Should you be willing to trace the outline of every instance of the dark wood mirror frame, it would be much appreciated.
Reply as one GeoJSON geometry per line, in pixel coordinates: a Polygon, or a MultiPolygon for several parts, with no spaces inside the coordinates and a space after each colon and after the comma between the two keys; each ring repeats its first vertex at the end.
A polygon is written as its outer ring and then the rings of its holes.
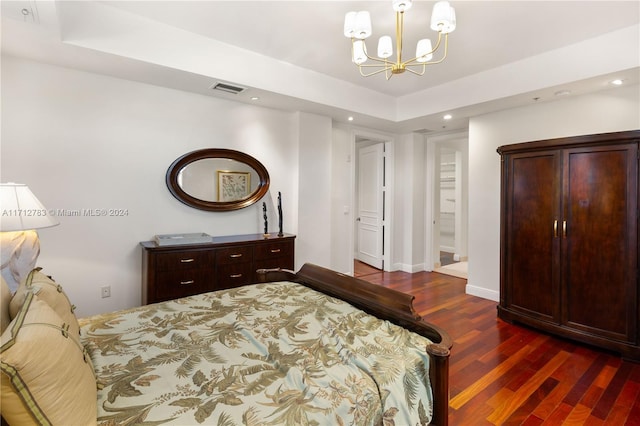
{"type": "Polygon", "coordinates": [[[211,211],[228,211],[240,209],[247,207],[255,203],[263,197],[268,191],[270,182],[268,173],[266,169],[260,162],[250,155],[238,151],[227,149],[209,148],[190,152],[176,159],[169,167],[166,174],[166,183],[169,190],[174,197],[183,203],[191,207],[202,210],[211,211]],[[259,183],[257,189],[246,198],[240,200],[223,202],[201,200],[190,195],[182,189],[178,183],[178,176],[181,170],[188,165],[196,161],[210,158],[218,158],[235,160],[243,163],[251,167],[257,172],[259,179],[259,183]]]}

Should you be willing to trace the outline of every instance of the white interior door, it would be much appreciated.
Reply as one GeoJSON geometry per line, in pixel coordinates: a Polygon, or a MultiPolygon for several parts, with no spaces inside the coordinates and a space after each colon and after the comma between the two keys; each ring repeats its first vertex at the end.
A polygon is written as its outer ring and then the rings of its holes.
{"type": "Polygon", "coordinates": [[[357,229],[357,246],[356,255],[357,259],[379,269],[383,269],[384,208],[384,143],[363,147],[358,150],[358,206],[357,229]]]}

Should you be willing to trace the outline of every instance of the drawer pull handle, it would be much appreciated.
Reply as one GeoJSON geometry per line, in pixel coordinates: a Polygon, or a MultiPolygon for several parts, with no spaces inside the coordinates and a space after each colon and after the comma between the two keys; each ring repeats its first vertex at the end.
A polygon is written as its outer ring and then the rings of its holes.
{"type": "Polygon", "coordinates": [[[239,253],[241,254],[232,254],[228,257],[233,258],[239,258],[243,256],[243,254],[239,253]]]}
{"type": "Polygon", "coordinates": [[[180,259],[180,262],[183,263],[187,263],[194,262],[195,260],[194,258],[191,258],[187,259],[180,259]]]}
{"type": "Polygon", "coordinates": [[[190,280],[186,281],[180,281],[180,285],[189,285],[194,283],[194,280],[190,280]]]}
{"type": "Polygon", "coordinates": [[[271,253],[279,253],[281,250],[282,249],[271,249],[271,253]]]}
{"type": "Polygon", "coordinates": [[[242,274],[234,274],[230,275],[230,278],[241,278],[242,276],[242,274]]]}

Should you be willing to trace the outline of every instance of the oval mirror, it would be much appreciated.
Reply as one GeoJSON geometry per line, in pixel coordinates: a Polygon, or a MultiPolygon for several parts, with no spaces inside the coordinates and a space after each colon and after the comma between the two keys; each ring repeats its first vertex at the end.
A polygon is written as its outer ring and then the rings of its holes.
{"type": "Polygon", "coordinates": [[[251,156],[241,152],[227,149],[210,148],[190,152],[176,159],[169,167],[166,174],[166,184],[172,195],[185,204],[198,209],[210,211],[227,211],[239,209],[250,206],[260,199],[267,193],[269,186],[269,176],[265,167],[257,160],[251,156]]]}

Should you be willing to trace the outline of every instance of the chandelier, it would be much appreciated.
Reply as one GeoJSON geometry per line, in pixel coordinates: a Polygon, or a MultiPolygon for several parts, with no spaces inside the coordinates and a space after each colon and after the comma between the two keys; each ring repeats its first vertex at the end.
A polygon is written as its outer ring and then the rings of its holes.
{"type": "Polygon", "coordinates": [[[366,11],[348,12],[345,17],[344,35],[352,41],[352,60],[358,67],[361,75],[365,77],[384,72],[388,81],[394,74],[400,74],[408,71],[417,75],[423,75],[427,65],[438,64],[446,58],[448,45],[448,34],[455,30],[456,24],[455,11],[448,1],[439,1],[434,5],[431,18],[431,29],[438,32],[438,38],[434,48],[429,39],[420,39],[417,44],[415,57],[408,60],[402,60],[404,13],[412,6],[412,0],[392,0],[392,5],[396,15],[396,61],[388,60],[393,54],[392,38],[386,35],[379,38],[377,57],[371,56],[367,53],[365,41],[372,33],[370,14],[366,11]],[[439,48],[444,38],[444,54],[439,60],[433,60],[433,55],[439,48]],[[374,61],[372,63],[364,64],[368,60],[374,61]],[[370,68],[370,72],[364,70],[370,68]]]}

